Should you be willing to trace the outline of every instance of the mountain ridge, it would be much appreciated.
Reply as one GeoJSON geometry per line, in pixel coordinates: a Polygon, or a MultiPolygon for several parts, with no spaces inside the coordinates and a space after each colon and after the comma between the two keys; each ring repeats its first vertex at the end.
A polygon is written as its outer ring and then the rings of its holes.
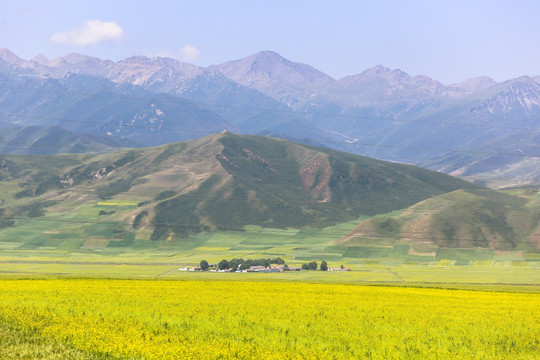
{"type": "MultiPolygon", "coordinates": [[[[426,76],[412,76],[398,69],[393,70],[379,65],[355,75],[336,80],[309,65],[293,62],[272,51],[263,51],[244,58],[202,68],[166,58],[133,57],[116,62],[75,54],[49,61],[43,56],[38,61],[21,59],[5,48],[0,52],[0,72],[10,75],[1,82],[9,86],[15,78],[32,78],[44,80],[48,77],[62,81],[78,76],[88,82],[89,77],[111,81],[124,94],[135,92],[144,96],[150,92],[185,97],[205,109],[209,117],[203,116],[200,121],[212,118],[235,125],[229,128],[222,122],[209,131],[218,131],[225,128],[247,134],[272,134],[291,139],[301,139],[376,158],[427,166],[446,160],[445,166],[433,165],[436,170],[455,167],[453,153],[468,151],[479,146],[484,152],[501,153],[496,147],[488,147],[505,140],[508,133],[521,133],[524,143],[533,144],[538,133],[540,94],[538,78],[525,76],[498,83],[486,77],[473,78],[457,84],[445,85],[426,76]],[[531,133],[522,133],[522,129],[531,129],[531,133]]],[[[43,95],[34,101],[24,96],[16,115],[30,115],[44,118],[58,116],[66,103],[43,95]],[[49,102],[48,111],[33,114],[37,101],[49,102]]],[[[148,115],[144,112],[123,115],[109,106],[108,115],[103,112],[100,116],[110,118],[119,126],[124,126],[127,117],[148,115]]],[[[161,143],[186,139],[187,137],[168,135],[161,143]]],[[[508,151],[519,153],[521,147],[514,141],[508,151]]],[[[43,86],[42,93],[50,89],[50,83],[42,82],[31,86],[43,86]]],[[[105,106],[95,98],[94,107],[99,108],[105,106]]],[[[517,158],[513,165],[526,164],[517,158]]],[[[142,136],[141,132],[133,132],[132,136],[142,136]]],[[[525,154],[535,159],[539,154],[525,154]]],[[[107,133],[111,129],[95,129],[107,133]]],[[[494,174],[496,167],[486,170],[494,174]]],[[[88,91],[97,91],[88,84],[88,91]]],[[[160,143],[155,139],[147,145],[160,143]]],[[[471,161],[480,161],[480,156],[471,161]]],[[[151,131],[147,135],[155,138],[151,131]]],[[[11,104],[4,109],[12,109],[11,104]]]]}

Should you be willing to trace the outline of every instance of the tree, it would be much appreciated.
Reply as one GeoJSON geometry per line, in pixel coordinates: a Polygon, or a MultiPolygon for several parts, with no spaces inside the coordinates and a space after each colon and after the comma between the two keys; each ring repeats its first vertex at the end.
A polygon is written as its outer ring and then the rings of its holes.
{"type": "Polygon", "coordinates": [[[229,269],[229,263],[228,261],[224,259],[225,260],[221,260],[218,264],[218,269],[220,270],[229,269]]]}
{"type": "Polygon", "coordinates": [[[229,261],[229,267],[232,271],[236,271],[239,267],[244,262],[242,258],[238,259],[236,258],[229,261]]]}
{"type": "Polygon", "coordinates": [[[267,259],[261,259],[260,262],[260,266],[269,267],[270,265],[270,261],[267,259]]]}
{"type": "Polygon", "coordinates": [[[206,271],[209,267],[209,265],[207,261],[205,260],[201,260],[200,265],[202,271],[206,271]]]}
{"type": "Polygon", "coordinates": [[[307,263],[303,263],[305,264],[302,264],[302,270],[309,270],[309,265],[307,263]]]}
{"type": "Polygon", "coordinates": [[[317,270],[318,265],[317,262],[313,261],[313,262],[308,263],[308,266],[310,270],[317,270]]]}
{"type": "Polygon", "coordinates": [[[323,260],[321,263],[320,268],[321,271],[326,271],[328,270],[328,266],[326,261],[323,260]]]}

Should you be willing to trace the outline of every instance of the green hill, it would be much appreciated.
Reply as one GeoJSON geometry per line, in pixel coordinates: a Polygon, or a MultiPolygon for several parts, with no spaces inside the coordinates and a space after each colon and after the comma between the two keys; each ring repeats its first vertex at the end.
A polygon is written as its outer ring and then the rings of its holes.
{"type": "MultiPolygon", "coordinates": [[[[416,204],[401,212],[387,216],[376,216],[362,222],[350,233],[336,241],[336,244],[354,247],[359,246],[393,246],[406,245],[411,247],[407,254],[415,254],[420,256],[441,255],[441,249],[447,249],[445,255],[455,259],[463,249],[491,249],[499,251],[527,251],[538,252],[540,245],[538,236],[540,229],[540,209],[537,197],[515,196],[487,189],[476,189],[472,190],[459,190],[436,196],[416,204]]],[[[468,250],[464,252],[473,259],[478,259],[478,254],[474,255],[474,250],[468,250]]],[[[493,251],[487,253],[493,255],[493,251]]]]}
{"type": "MultiPolygon", "coordinates": [[[[331,150],[292,143],[284,140],[259,136],[242,136],[229,133],[221,133],[199,139],[151,148],[143,148],[98,155],[65,155],[41,156],[1,155],[0,160],[0,185],[3,190],[0,199],[0,241],[17,242],[20,249],[57,249],[89,251],[105,248],[172,246],[189,249],[204,243],[210,234],[222,233],[241,234],[246,228],[275,229],[278,235],[290,229],[307,229],[295,233],[299,244],[327,242],[340,236],[321,229],[361,218],[372,218],[355,230],[360,232],[340,240],[345,247],[367,242],[380,245],[416,241],[405,237],[414,231],[419,215],[414,213],[415,208],[427,206],[430,211],[429,231],[423,233],[422,242],[434,247],[486,247],[505,249],[520,248],[517,238],[529,236],[539,219],[533,217],[519,230],[519,223],[510,223],[520,211],[526,212],[527,201],[516,196],[501,194],[449,176],[412,166],[385,162],[331,150]],[[382,222],[376,215],[407,208],[401,215],[382,222]],[[482,230],[473,241],[463,241],[475,227],[482,230]],[[325,240],[310,240],[310,234],[319,234],[326,231],[325,240]],[[371,224],[367,233],[360,233],[364,224],[371,224]],[[485,226],[493,236],[486,236],[482,231],[485,226]]],[[[259,247],[278,241],[267,232],[256,241],[259,247]]]]}

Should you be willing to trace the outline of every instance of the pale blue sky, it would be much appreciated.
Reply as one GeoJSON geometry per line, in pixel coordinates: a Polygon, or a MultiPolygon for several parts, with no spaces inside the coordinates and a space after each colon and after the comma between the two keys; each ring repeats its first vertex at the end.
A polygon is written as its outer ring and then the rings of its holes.
{"type": "Polygon", "coordinates": [[[293,61],[307,63],[336,78],[357,73],[378,64],[403,70],[413,75],[423,74],[447,84],[461,81],[474,76],[486,75],[500,81],[523,75],[540,75],[540,0],[502,0],[428,0],[320,1],[316,0],[168,1],[79,0],[75,1],[0,1],[0,47],[6,47],[24,59],[29,59],[40,53],[52,58],[75,52],[115,60],[123,59],[135,55],[169,55],[202,66],[206,66],[244,57],[261,50],[273,50],[293,61]]]}

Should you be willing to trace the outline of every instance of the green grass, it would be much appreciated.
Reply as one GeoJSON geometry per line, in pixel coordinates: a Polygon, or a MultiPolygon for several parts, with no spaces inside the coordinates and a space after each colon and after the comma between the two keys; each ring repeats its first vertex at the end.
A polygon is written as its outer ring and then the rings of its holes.
{"type": "Polygon", "coordinates": [[[525,256],[526,260],[533,261],[538,260],[536,261],[540,261],[540,253],[526,253],[525,256]]]}
{"type": "Polygon", "coordinates": [[[189,272],[175,271],[176,267],[149,265],[103,265],[39,264],[32,265],[24,264],[18,264],[7,266],[0,263],[0,276],[5,277],[34,277],[38,276],[87,277],[140,278],[187,279],[228,280],[239,281],[285,281],[360,284],[371,283],[376,284],[385,283],[389,285],[450,287],[476,285],[479,289],[486,285],[496,285],[503,286],[507,285],[520,286],[528,285],[529,291],[540,292],[540,269],[534,270],[518,267],[494,269],[486,268],[476,268],[468,266],[453,266],[441,268],[433,266],[403,265],[389,266],[364,266],[350,272],[331,272],[307,271],[272,274],[211,273],[189,272]]]}
{"type": "Polygon", "coordinates": [[[388,257],[397,258],[405,258],[408,256],[409,252],[409,245],[394,245],[392,249],[388,255],[388,257]]]}
{"type": "Polygon", "coordinates": [[[468,261],[475,259],[475,250],[463,249],[439,249],[436,256],[435,260],[450,259],[468,261]]]}
{"type": "MultiPolygon", "coordinates": [[[[347,277],[351,282],[374,281],[435,283],[439,282],[508,283],[538,284],[539,280],[537,274],[540,267],[534,253],[495,251],[488,249],[439,249],[435,255],[413,254],[409,244],[397,244],[390,246],[355,246],[335,245],[334,240],[346,234],[365,218],[322,229],[266,229],[256,226],[248,226],[242,231],[202,232],[180,241],[167,243],[137,238],[135,232],[128,232],[119,239],[111,238],[117,229],[112,223],[98,226],[75,223],[63,223],[58,229],[55,222],[22,221],[19,227],[0,232],[0,272],[4,274],[74,276],[155,277],[179,267],[196,265],[203,259],[215,264],[223,259],[282,257],[289,265],[300,265],[305,262],[326,260],[330,267],[348,266],[354,269],[353,275],[306,273],[299,275],[279,275],[284,277],[298,276],[297,280],[326,278],[338,281],[347,277]],[[486,277],[478,277],[477,269],[489,269],[486,277]],[[460,274],[455,278],[437,269],[452,270],[449,274],[460,274]]],[[[96,211],[93,206],[83,205],[83,211],[96,211]]],[[[164,277],[178,276],[174,271],[164,277]]]]}

